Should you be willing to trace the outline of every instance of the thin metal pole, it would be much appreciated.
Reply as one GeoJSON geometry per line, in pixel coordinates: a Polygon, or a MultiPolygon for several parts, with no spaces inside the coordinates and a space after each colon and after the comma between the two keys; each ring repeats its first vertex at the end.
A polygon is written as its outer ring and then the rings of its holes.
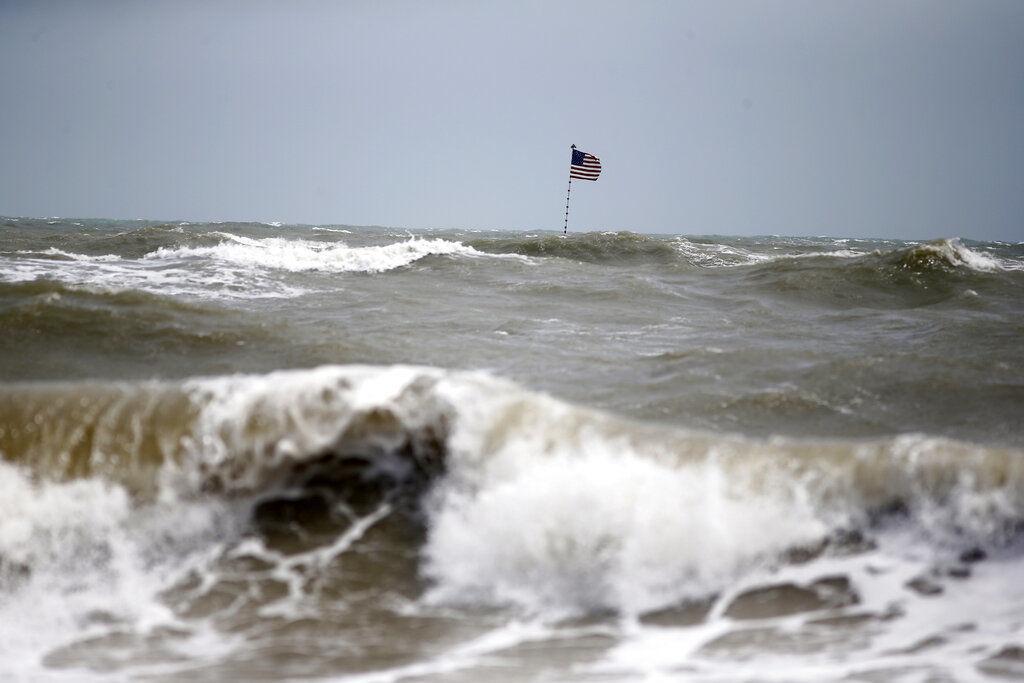
{"type": "Polygon", "coordinates": [[[567,231],[569,208],[569,201],[571,190],[571,182],[572,178],[570,173],[567,194],[566,206],[565,213],[565,224],[563,234],[567,236],[567,231]]]}

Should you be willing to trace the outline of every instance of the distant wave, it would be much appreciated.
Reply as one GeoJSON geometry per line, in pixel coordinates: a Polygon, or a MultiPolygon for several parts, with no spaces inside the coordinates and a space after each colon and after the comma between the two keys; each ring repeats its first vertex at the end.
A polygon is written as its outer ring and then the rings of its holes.
{"type": "Polygon", "coordinates": [[[863,270],[867,269],[888,273],[936,274],[971,271],[978,273],[991,273],[1024,270],[1024,262],[1006,258],[1000,258],[981,250],[973,250],[964,245],[957,237],[912,245],[888,251],[882,250],[863,252],[844,250],[833,252],[814,252],[774,257],[771,261],[819,257],[823,259],[836,258],[850,259],[846,267],[863,270]]]}
{"type": "Polygon", "coordinates": [[[0,375],[31,376],[31,367],[16,360],[20,356],[28,357],[44,348],[70,348],[82,359],[94,354],[104,357],[115,356],[124,363],[128,357],[143,357],[148,368],[153,357],[173,354],[192,359],[201,353],[231,353],[264,337],[266,331],[258,325],[240,325],[234,318],[231,325],[226,324],[227,312],[223,309],[135,288],[124,289],[81,286],[50,279],[39,278],[18,282],[0,282],[0,326],[5,336],[0,342],[0,351],[9,355],[0,361],[0,375]]]}
{"type": "Polygon", "coordinates": [[[669,239],[623,231],[580,233],[568,236],[554,235],[472,239],[469,244],[479,250],[494,253],[512,253],[541,257],[556,257],[588,262],[630,265],[645,262],[707,268],[753,266],[797,259],[863,259],[867,262],[898,266],[908,270],[928,269],[936,267],[965,268],[981,272],[1024,270],[1024,260],[997,257],[987,252],[969,248],[957,238],[943,239],[890,250],[851,248],[849,239],[831,240],[832,249],[821,243],[805,244],[788,243],[784,240],[774,240],[770,249],[760,250],[753,245],[742,246],[731,241],[718,241],[714,238],[676,237],[669,239]]]}
{"type": "Polygon", "coordinates": [[[133,290],[163,296],[182,296],[219,299],[290,298],[304,293],[303,288],[257,273],[210,269],[206,271],[188,269],[176,263],[119,258],[91,257],[80,255],[76,258],[65,257],[59,260],[48,254],[32,258],[31,254],[7,261],[0,272],[0,282],[12,283],[40,281],[53,281],[88,292],[120,292],[133,290]]]}
{"type": "MultiPolygon", "coordinates": [[[[842,249],[796,253],[783,253],[757,257],[751,262],[762,262],[806,258],[827,258],[862,259],[863,263],[898,267],[905,270],[921,271],[939,268],[964,268],[982,272],[992,272],[1000,270],[1024,270],[1024,263],[1009,259],[1001,259],[981,250],[973,250],[963,244],[959,238],[947,238],[921,243],[912,242],[907,246],[889,250],[876,249],[872,250],[842,249]]],[[[845,245],[850,240],[835,240],[845,245]]]]}
{"type": "Polygon", "coordinates": [[[651,261],[671,262],[677,258],[677,252],[670,243],[663,239],[630,232],[592,232],[574,234],[569,236],[555,235],[500,238],[475,238],[467,243],[473,247],[487,253],[511,253],[534,257],[558,257],[600,263],[651,261]]]}
{"type": "Polygon", "coordinates": [[[956,239],[945,239],[891,250],[876,250],[864,253],[810,253],[782,256],[751,266],[743,275],[745,286],[758,290],[769,290],[780,296],[815,302],[825,306],[901,308],[932,305],[949,300],[969,301],[961,296],[970,290],[972,297],[983,291],[985,296],[1005,296],[1020,286],[1012,280],[1019,275],[1024,263],[1007,258],[999,258],[983,251],[970,249],[956,239]]]}
{"type": "Polygon", "coordinates": [[[704,268],[743,266],[769,262],[780,259],[813,256],[856,257],[866,252],[846,248],[827,251],[818,250],[811,252],[763,252],[736,244],[717,241],[713,238],[674,237],[670,238],[621,231],[578,233],[566,236],[558,235],[528,235],[506,238],[475,238],[468,243],[480,250],[493,253],[512,253],[541,257],[555,257],[595,263],[631,265],[646,263],[704,268]]]}
{"type": "Polygon", "coordinates": [[[937,268],[966,268],[980,272],[1009,271],[1024,270],[1024,262],[998,258],[983,251],[970,249],[957,238],[937,240],[894,252],[891,257],[893,263],[899,267],[909,270],[925,270],[937,268]]]}
{"type": "Polygon", "coordinates": [[[683,237],[679,237],[674,240],[674,246],[688,264],[701,267],[723,267],[747,265],[769,261],[776,257],[735,246],[710,242],[696,242],[683,237]]]}
{"type": "Polygon", "coordinates": [[[352,234],[351,230],[337,228],[333,228],[321,227],[320,226],[311,228],[312,231],[323,232],[328,232],[344,234],[352,234]]]}
{"type": "Polygon", "coordinates": [[[433,257],[464,259],[495,258],[539,264],[551,258],[621,267],[643,266],[670,271],[726,270],[746,287],[768,289],[782,295],[821,300],[826,304],[902,307],[931,304],[960,295],[966,286],[983,298],[999,287],[1004,294],[1024,269],[1024,257],[1015,246],[970,247],[955,238],[917,244],[852,239],[669,237],[617,232],[491,237],[473,237],[464,242],[448,237],[393,236],[388,243],[356,247],[326,235],[344,230],[316,227],[324,236],[312,239],[267,236],[266,225],[244,224],[255,236],[197,226],[157,225],[134,227],[115,233],[77,232],[40,238],[19,236],[1,257],[0,283],[47,279],[93,291],[139,290],[159,294],[215,299],[292,298],[331,284],[283,276],[289,273],[387,273],[433,257]]]}
{"type": "Polygon", "coordinates": [[[235,299],[294,297],[307,291],[296,283],[285,280],[272,272],[381,273],[404,267],[430,256],[495,257],[455,241],[414,237],[380,246],[351,247],[341,243],[271,237],[261,239],[220,232],[170,234],[167,228],[147,227],[125,233],[101,238],[87,243],[90,250],[110,248],[114,244],[131,255],[79,253],[53,247],[41,250],[18,250],[0,272],[0,282],[24,282],[39,279],[52,280],[91,291],[139,290],[156,294],[235,299]]]}
{"type": "Polygon", "coordinates": [[[343,244],[272,238],[258,239],[220,232],[215,234],[223,240],[216,246],[161,248],[147,255],[147,260],[165,260],[200,257],[238,265],[280,269],[293,272],[311,271],[380,273],[406,266],[425,257],[435,255],[454,256],[486,256],[482,252],[463,244],[442,239],[426,239],[411,237],[404,241],[380,246],[352,247],[343,244]]]}

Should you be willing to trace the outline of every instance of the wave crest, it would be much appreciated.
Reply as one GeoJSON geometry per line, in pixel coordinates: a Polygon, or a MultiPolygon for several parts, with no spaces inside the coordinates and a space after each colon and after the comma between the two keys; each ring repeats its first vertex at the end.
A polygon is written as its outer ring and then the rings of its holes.
{"type": "Polygon", "coordinates": [[[891,262],[902,269],[918,272],[924,272],[938,269],[965,268],[980,272],[992,272],[1002,270],[1020,270],[1021,266],[1003,259],[999,259],[985,252],[973,250],[964,245],[959,238],[951,238],[937,240],[897,251],[891,256],[891,262]]]}
{"type": "Polygon", "coordinates": [[[5,387],[0,395],[1,425],[0,448],[9,459],[50,479],[99,477],[129,488],[135,500],[266,499],[287,491],[324,489],[356,498],[368,488],[431,493],[420,500],[427,529],[423,571],[433,581],[432,600],[513,604],[533,609],[645,611],[717,591],[753,567],[780,562],[794,549],[816,552],[850,528],[874,534],[893,517],[907,521],[928,542],[950,547],[1001,546],[1018,536],[1024,522],[1024,453],[919,436],[853,442],[758,440],[643,425],[534,394],[487,375],[398,366],[379,368],[357,366],[194,380],[181,384],[5,387]]]}
{"type": "Polygon", "coordinates": [[[379,246],[351,247],[344,244],[274,238],[257,239],[226,233],[215,233],[223,240],[215,246],[161,248],[145,256],[148,260],[169,260],[200,257],[241,266],[271,268],[295,272],[311,271],[380,273],[409,265],[423,258],[434,255],[483,256],[484,254],[469,246],[439,238],[431,239],[412,237],[405,241],[379,246]]]}

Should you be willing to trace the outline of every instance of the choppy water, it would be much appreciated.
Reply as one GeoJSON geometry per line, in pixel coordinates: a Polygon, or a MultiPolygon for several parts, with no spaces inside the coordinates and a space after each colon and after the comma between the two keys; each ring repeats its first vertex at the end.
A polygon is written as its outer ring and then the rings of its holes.
{"type": "Polygon", "coordinates": [[[629,233],[558,234],[307,226],[0,219],[0,666],[15,677],[192,679],[515,680],[967,680],[1024,675],[1024,410],[1024,245],[944,239],[924,243],[830,238],[646,236],[629,233]]]}

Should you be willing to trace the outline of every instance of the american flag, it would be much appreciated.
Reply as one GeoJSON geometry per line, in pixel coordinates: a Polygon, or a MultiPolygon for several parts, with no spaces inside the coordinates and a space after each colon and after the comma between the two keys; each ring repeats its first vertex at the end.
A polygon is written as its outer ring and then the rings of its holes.
{"type": "Polygon", "coordinates": [[[570,172],[570,179],[582,179],[596,181],[601,171],[601,164],[599,159],[595,156],[588,153],[577,150],[573,147],[572,154],[570,172]]]}

